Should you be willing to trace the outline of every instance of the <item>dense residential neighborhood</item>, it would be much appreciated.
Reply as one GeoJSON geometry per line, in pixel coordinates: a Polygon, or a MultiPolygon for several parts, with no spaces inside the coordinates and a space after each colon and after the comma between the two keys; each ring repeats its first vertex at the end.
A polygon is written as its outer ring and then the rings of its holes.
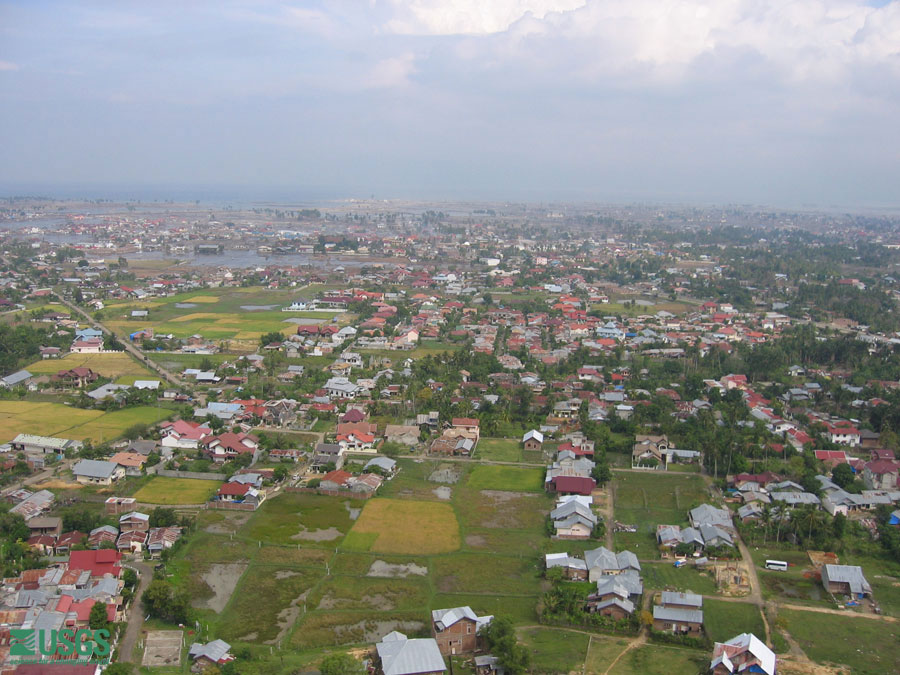
{"type": "Polygon", "coordinates": [[[2,673],[29,673],[10,648],[14,630],[109,629],[113,665],[127,672],[270,673],[320,672],[443,673],[635,672],[722,673],[896,672],[900,665],[892,624],[900,612],[900,354],[898,222],[743,210],[573,209],[565,215],[533,206],[456,207],[451,213],[370,202],[306,212],[257,208],[210,214],[190,204],[138,213],[117,207],[97,215],[81,204],[28,200],[0,209],[3,267],[0,276],[0,482],[6,510],[0,528],[2,673]],[[28,222],[52,217],[60,238],[49,239],[28,222]]]}

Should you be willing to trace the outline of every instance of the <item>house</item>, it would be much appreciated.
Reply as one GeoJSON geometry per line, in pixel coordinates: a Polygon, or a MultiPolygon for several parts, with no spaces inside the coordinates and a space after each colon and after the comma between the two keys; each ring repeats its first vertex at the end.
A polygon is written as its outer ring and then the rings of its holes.
{"type": "Polygon", "coordinates": [[[29,519],[26,523],[30,531],[32,536],[37,535],[49,535],[57,539],[62,532],[62,520],[60,517],[42,516],[36,516],[29,519]]]}
{"type": "Polygon", "coordinates": [[[681,635],[686,635],[694,637],[701,635],[703,630],[703,614],[701,610],[692,609],[672,608],[658,605],[653,607],[653,630],[681,635]]]}
{"type": "Polygon", "coordinates": [[[691,510],[689,514],[691,523],[694,528],[698,528],[703,524],[713,525],[729,532],[734,532],[731,512],[725,508],[717,508],[707,504],[703,504],[691,510]]]}
{"type": "Polygon", "coordinates": [[[614,553],[605,547],[601,546],[596,549],[585,551],[584,556],[589,576],[589,581],[596,582],[600,577],[610,575],[618,575],[630,570],[640,573],[641,567],[637,557],[633,552],[627,551],[614,553]]]}
{"type": "Polygon", "coordinates": [[[18,496],[21,501],[10,509],[10,513],[22,515],[26,520],[50,509],[55,501],[55,495],[51,492],[47,490],[41,490],[32,494],[26,491],[18,496]]]}
{"type": "Polygon", "coordinates": [[[327,490],[338,490],[347,487],[348,480],[353,476],[350,473],[336,469],[325,474],[322,478],[320,484],[320,488],[327,490]]]}
{"type": "Polygon", "coordinates": [[[747,673],[758,675],[776,675],[776,654],[753,634],[743,633],[723,643],[715,643],[709,669],[710,675],[733,675],[747,673]]]}
{"type": "Polygon", "coordinates": [[[92,529],[88,537],[88,547],[92,549],[99,549],[109,544],[115,544],[119,533],[117,528],[107,525],[92,529]]]}
{"type": "Polygon", "coordinates": [[[898,473],[900,473],[900,462],[895,460],[883,459],[871,461],[866,463],[863,470],[863,481],[868,489],[883,490],[890,490],[897,489],[900,484],[898,481],[898,473]]]}
{"type": "Polygon", "coordinates": [[[143,464],[147,461],[147,457],[141,454],[125,452],[119,452],[110,457],[110,461],[124,468],[126,476],[140,476],[143,472],[143,464]]]}
{"type": "Polygon", "coordinates": [[[53,381],[76,387],[81,388],[95,381],[99,378],[99,374],[86,367],[78,367],[66,370],[61,370],[52,376],[53,381]]]}
{"type": "Polygon", "coordinates": [[[632,465],[651,464],[655,461],[658,464],[665,464],[669,445],[667,436],[663,435],[650,435],[638,434],[635,438],[632,451],[632,465]]]}
{"type": "Polygon", "coordinates": [[[494,616],[477,616],[469,606],[448,609],[432,610],[432,633],[440,651],[443,656],[475,652],[477,645],[477,636],[480,629],[489,624],[494,616]]]}
{"type": "Polygon", "coordinates": [[[147,549],[153,557],[159,554],[164,550],[172,548],[180,537],[183,529],[179,527],[161,527],[159,528],[153,528],[148,531],[147,545],[147,549]]]}
{"type": "Polygon", "coordinates": [[[245,484],[237,482],[227,482],[220,487],[216,494],[216,501],[251,504],[256,508],[265,500],[265,493],[252,487],[250,484],[245,484]]]}
{"type": "Polygon", "coordinates": [[[181,420],[173,422],[166,422],[160,425],[161,444],[163,448],[197,449],[201,439],[208,435],[212,434],[212,430],[206,423],[198,423],[181,420]]]}
{"type": "Polygon", "coordinates": [[[76,451],[80,449],[84,444],[80,441],[76,441],[67,439],[52,437],[47,437],[29,434],[19,434],[10,442],[13,452],[23,452],[27,455],[31,455],[54,454],[61,457],[65,451],[70,449],[76,451]]]}
{"type": "Polygon", "coordinates": [[[133,553],[141,553],[147,541],[147,531],[134,530],[129,532],[121,532],[116,543],[116,549],[119,551],[133,553]]]}
{"type": "Polygon", "coordinates": [[[73,551],[69,553],[68,570],[87,570],[92,578],[100,578],[107,574],[111,574],[114,577],[118,578],[121,571],[120,562],[122,557],[120,553],[108,549],[73,551]]]}
{"type": "Polygon", "coordinates": [[[570,556],[566,553],[554,553],[552,554],[545,554],[545,568],[548,570],[555,568],[560,568],[565,578],[571,580],[583,581],[587,580],[587,568],[585,562],[581,559],[570,556]]]}
{"type": "Polygon", "coordinates": [[[145,532],[150,529],[149,520],[149,515],[135,511],[132,511],[119,517],[119,528],[123,533],[127,532],[138,531],[145,532]]]}
{"type": "Polygon", "coordinates": [[[32,374],[25,370],[21,370],[7,376],[0,378],[0,386],[7,388],[10,388],[27,384],[32,378],[32,374]]]}
{"type": "Polygon", "coordinates": [[[361,389],[359,386],[351,382],[345,377],[332,377],[325,383],[324,388],[329,397],[333,399],[350,399],[354,398],[360,393],[361,389]]]}
{"type": "Polygon", "coordinates": [[[76,339],[71,346],[70,351],[77,354],[97,354],[102,353],[104,344],[102,338],[88,338],[82,340],[76,339]]]}
{"type": "Polygon", "coordinates": [[[394,631],[383,637],[380,643],[376,643],[376,650],[383,675],[441,675],[447,671],[439,646],[434,638],[426,638],[410,639],[402,633],[394,631]]]}
{"type": "Polygon", "coordinates": [[[239,433],[226,432],[215,436],[207,436],[201,439],[200,444],[204,452],[217,463],[223,463],[240,455],[248,454],[254,455],[258,447],[259,439],[255,436],[243,432],[239,433]]]}
{"type": "Polygon", "coordinates": [[[688,592],[683,592],[663,591],[661,595],[661,606],[670,608],[696,610],[702,609],[703,603],[703,596],[688,592]]]}
{"type": "Polygon", "coordinates": [[[344,448],[338,444],[318,443],[315,448],[310,464],[310,470],[316,472],[324,472],[330,468],[335,469],[340,469],[344,463],[344,448]]]}
{"type": "Polygon", "coordinates": [[[544,440],[544,436],[540,431],[530,430],[523,437],[522,441],[525,451],[541,451],[544,440]]]}
{"type": "Polygon", "coordinates": [[[561,539],[589,539],[598,523],[598,518],[592,511],[590,505],[591,497],[575,496],[567,496],[559,500],[558,506],[549,514],[555,530],[555,537],[561,539]]]}
{"type": "Polygon", "coordinates": [[[416,445],[419,441],[419,435],[420,431],[418,426],[408,425],[395,425],[389,424],[385,426],[384,436],[386,441],[412,447],[416,445]]]}
{"type": "Polygon", "coordinates": [[[470,435],[474,435],[474,439],[477,443],[479,436],[479,431],[480,423],[478,419],[470,418],[452,418],[451,423],[451,428],[454,430],[462,430],[466,432],[470,435]]]}
{"type": "Polygon", "coordinates": [[[367,462],[363,467],[364,471],[370,471],[376,468],[381,471],[384,475],[389,477],[395,474],[397,470],[397,462],[391,458],[385,457],[375,457],[367,462]]]}
{"type": "Polygon", "coordinates": [[[82,459],[74,466],[72,470],[77,482],[84,484],[110,485],[125,476],[125,469],[121,466],[113,462],[102,460],[98,460],[82,459]]]}
{"type": "Polygon", "coordinates": [[[643,593],[643,585],[639,575],[635,570],[630,570],[617,575],[605,575],[598,578],[596,582],[596,591],[588,596],[586,603],[586,607],[589,612],[602,612],[607,616],[616,616],[621,619],[621,612],[625,611],[629,614],[633,612],[635,603],[643,593]],[[612,608],[609,603],[616,600],[620,601],[612,608]]]}
{"type": "Polygon", "coordinates": [[[872,588],[863,573],[862,568],[858,566],[825,564],[822,568],[821,575],[824,588],[833,595],[845,595],[855,598],[872,597],[872,588]]]}
{"type": "Polygon", "coordinates": [[[199,643],[193,643],[189,649],[189,658],[193,661],[191,668],[192,672],[201,672],[212,666],[220,666],[234,660],[234,656],[230,654],[230,645],[219,638],[205,644],[199,643]]]}

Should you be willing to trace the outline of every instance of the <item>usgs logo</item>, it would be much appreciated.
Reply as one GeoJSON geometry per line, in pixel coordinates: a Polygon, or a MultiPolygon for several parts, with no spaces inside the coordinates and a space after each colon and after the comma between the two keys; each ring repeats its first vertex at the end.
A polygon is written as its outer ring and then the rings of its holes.
{"type": "Polygon", "coordinates": [[[80,660],[95,662],[108,661],[111,651],[109,630],[103,629],[93,630],[89,629],[10,629],[10,656],[24,659],[40,657],[75,657],[80,660]]]}

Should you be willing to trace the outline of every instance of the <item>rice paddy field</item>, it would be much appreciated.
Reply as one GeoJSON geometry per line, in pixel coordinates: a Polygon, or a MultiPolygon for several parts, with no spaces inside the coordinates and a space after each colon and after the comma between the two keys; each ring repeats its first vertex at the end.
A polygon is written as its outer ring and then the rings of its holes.
{"type": "Polygon", "coordinates": [[[127,429],[136,424],[153,424],[169,417],[173,413],[169,409],[143,406],[108,412],[80,409],[62,404],[25,401],[0,401],[0,442],[7,442],[22,433],[59,437],[82,441],[90,439],[95,443],[107,442],[118,438],[127,429]]]}
{"type": "Polygon", "coordinates": [[[54,374],[61,370],[66,370],[78,367],[87,367],[104,377],[109,378],[120,384],[132,384],[137,379],[158,379],[158,377],[142,366],[129,355],[123,352],[106,354],[68,354],[58,359],[42,359],[26,367],[28,371],[34,375],[54,374]]]}

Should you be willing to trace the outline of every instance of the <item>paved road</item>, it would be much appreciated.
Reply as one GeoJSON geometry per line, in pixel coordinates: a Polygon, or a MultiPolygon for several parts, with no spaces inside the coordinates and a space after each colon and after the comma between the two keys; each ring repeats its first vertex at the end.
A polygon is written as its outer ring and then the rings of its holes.
{"type": "MultiPolygon", "coordinates": [[[[120,340],[124,350],[136,359],[139,363],[162,376],[168,382],[173,385],[178,386],[183,384],[179,376],[164,368],[152,360],[126,340],[120,340]]],[[[79,315],[91,326],[101,331],[106,335],[113,335],[113,332],[89,315],[86,311],[57,294],[53,295],[63,304],[71,310],[79,315]]]]}
{"type": "Polygon", "coordinates": [[[141,604],[142,595],[152,579],[153,571],[151,567],[143,562],[135,561],[128,564],[138,570],[140,576],[132,602],[130,611],[131,615],[124,635],[119,645],[119,662],[132,662],[136,645],[141,634],[144,622],[143,608],[141,604]]]}

